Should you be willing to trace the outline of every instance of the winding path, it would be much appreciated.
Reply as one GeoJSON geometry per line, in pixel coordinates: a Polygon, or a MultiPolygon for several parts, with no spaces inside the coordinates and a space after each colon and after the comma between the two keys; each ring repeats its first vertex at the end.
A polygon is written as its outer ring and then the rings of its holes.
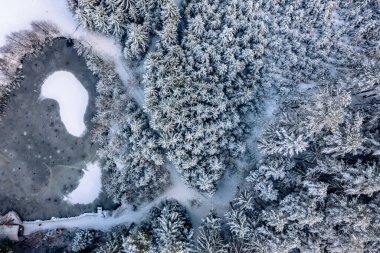
{"type": "Polygon", "coordinates": [[[23,223],[25,235],[29,235],[35,232],[59,228],[74,229],[72,228],[89,229],[107,231],[118,225],[129,224],[133,222],[137,223],[145,219],[149,214],[150,209],[165,199],[175,199],[185,206],[189,214],[194,227],[198,227],[202,217],[208,214],[211,209],[215,208],[221,216],[227,210],[230,202],[233,198],[240,180],[240,176],[234,175],[226,174],[217,191],[213,196],[209,197],[200,193],[197,191],[186,186],[182,181],[178,172],[169,164],[166,165],[171,174],[173,185],[160,197],[151,202],[143,204],[134,212],[132,206],[123,206],[112,212],[104,211],[103,215],[96,213],[86,213],[79,216],[67,218],[54,218],[47,220],[26,221],[23,223]],[[195,199],[201,204],[197,207],[191,206],[191,200],[195,199]]]}

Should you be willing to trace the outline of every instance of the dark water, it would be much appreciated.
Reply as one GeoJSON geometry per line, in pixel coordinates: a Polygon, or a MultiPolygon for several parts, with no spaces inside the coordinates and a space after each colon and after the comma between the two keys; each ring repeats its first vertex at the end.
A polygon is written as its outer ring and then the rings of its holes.
{"type": "Polygon", "coordinates": [[[97,204],[107,209],[113,208],[113,204],[103,193],[93,204],[72,206],[63,201],[63,195],[68,193],[75,189],[82,174],[81,168],[95,157],[96,148],[91,142],[89,132],[79,138],[69,134],[60,119],[58,105],[56,101],[48,99],[40,101],[39,99],[42,84],[47,77],[56,71],[64,70],[73,73],[86,89],[89,95],[89,101],[85,117],[86,129],[91,129],[91,119],[95,112],[95,101],[96,93],[95,86],[97,79],[87,67],[83,58],[78,56],[76,52],[65,39],[57,39],[40,54],[24,61],[22,72],[24,79],[19,88],[13,91],[10,97],[6,108],[0,118],[0,212],[3,213],[11,209],[16,211],[26,220],[73,216],[84,212],[95,211],[97,204]]]}

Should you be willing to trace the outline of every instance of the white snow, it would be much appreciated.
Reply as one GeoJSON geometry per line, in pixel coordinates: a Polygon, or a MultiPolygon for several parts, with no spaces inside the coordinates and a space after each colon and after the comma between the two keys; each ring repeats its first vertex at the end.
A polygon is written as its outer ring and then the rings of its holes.
{"type": "Polygon", "coordinates": [[[24,230],[24,234],[29,235],[35,232],[45,230],[49,230],[59,228],[64,228],[68,229],[72,228],[91,229],[106,231],[110,230],[114,227],[118,225],[125,224],[129,224],[133,222],[140,222],[148,215],[150,210],[153,206],[153,204],[148,204],[141,208],[137,211],[133,211],[129,209],[125,209],[119,214],[115,213],[111,216],[107,216],[105,217],[101,216],[96,213],[85,213],[81,215],[76,217],[64,218],[53,218],[49,220],[23,221],[24,230]]]}
{"type": "Polygon", "coordinates": [[[49,99],[53,99],[57,101],[59,105],[61,121],[63,122],[68,132],[72,135],[78,137],[82,136],[86,130],[86,126],[84,122],[84,118],[89,98],[86,90],[79,81],[72,73],[65,71],[57,71],[50,75],[44,82],[41,88],[40,100],[49,99]]]}
{"type": "Polygon", "coordinates": [[[66,0],[2,0],[1,3],[0,18],[1,22],[0,31],[0,46],[4,45],[6,35],[12,32],[24,29],[29,29],[31,21],[44,20],[50,20],[62,27],[66,28],[65,30],[73,31],[77,25],[67,7],[66,0]]]}
{"type": "Polygon", "coordinates": [[[89,204],[93,202],[99,195],[102,189],[101,176],[101,169],[98,162],[88,163],[85,170],[84,169],[84,174],[79,183],[78,187],[67,196],[64,197],[64,200],[72,204],[89,204]]]}

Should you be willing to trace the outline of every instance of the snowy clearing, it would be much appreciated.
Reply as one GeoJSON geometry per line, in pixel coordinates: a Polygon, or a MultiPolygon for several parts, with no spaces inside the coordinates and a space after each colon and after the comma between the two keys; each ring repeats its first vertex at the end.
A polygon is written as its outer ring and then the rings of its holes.
{"type": "Polygon", "coordinates": [[[93,202],[99,195],[102,189],[101,176],[101,169],[98,162],[88,163],[85,170],[84,169],[84,174],[79,183],[78,187],[67,196],[64,197],[64,200],[72,204],[89,204],[93,202]]]}
{"type": "Polygon", "coordinates": [[[40,100],[49,99],[53,99],[57,101],[59,105],[61,119],[69,133],[74,136],[79,137],[85,133],[86,129],[84,118],[89,98],[87,91],[71,72],[64,71],[55,72],[47,78],[41,88],[41,93],[40,100]]]}

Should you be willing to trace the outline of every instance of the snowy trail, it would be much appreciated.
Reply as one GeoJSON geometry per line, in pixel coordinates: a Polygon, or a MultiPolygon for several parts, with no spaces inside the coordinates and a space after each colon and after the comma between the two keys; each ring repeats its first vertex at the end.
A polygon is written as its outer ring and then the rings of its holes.
{"type": "Polygon", "coordinates": [[[137,223],[144,220],[149,214],[150,209],[166,199],[175,199],[185,206],[190,215],[194,228],[198,227],[203,217],[206,216],[211,209],[215,208],[219,214],[223,214],[227,210],[229,203],[235,195],[236,188],[240,181],[238,176],[232,177],[227,174],[223,180],[217,192],[211,198],[195,190],[190,188],[183,183],[178,172],[169,163],[167,166],[170,171],[173,184],[163,195],[151,202],[143,204],[134,212],[131,206],[123,206],[116,210],[109,216],[105,216],[94,213],[86,213],[79,216],[67,218],[54,218],[47,220],[26,221],[23,223],[25,236],[29,235],[35,232],[60,228],[72,229],[76,228],[85,229],[92,229],[104,231],[108,231],[118,225],[129,224],[133,222],[137,223]],[[192,207],[190,201],[195,199],[200,202],[200,206],[196,207],[192,207]]]}
{"type": "Polygon", "coordinates": [[[76,217],[64,218],[53,218],[50,220],[46,220],[42,221],[38,220],[34,221],[27,221],[23,222],[24,230],[24,235],[29,235],[35,232],[60,228],[73,229],[71,228],[89,229],[93,229],[105,231],[109,230],[113,227],[119,225],[126,224],[134,222],[138,222],[144,218],[148,213],[150,209],[153,205],[153,203],[142,207],[137,213],[131,210],[125,211],[120,215],[116,215],[105,217],[96,213],[86,213],[76,217]]]}
{"type": "Polygon", "coordinates": [[[201,224],[201,219],[207,215],[211,209],[215,209],[218,215],[222,216],[228,210],[230,201],[232,201],[235,195],[238,186],[242,179],[241,173],[231,174],[233,173],[227,171],[221,181],[215,194],[211,196],[201,193],[194,189],[190,188],[184,184],[179,173],[175,169],[173,165],[167,165],[166,167],[170,172],[173,185],[165,194],[165,198],[170,198],[175,199],[185,207],[186,207],[195,230],[195,237],[196,235],[196,228],[201,224]],[[199,206],[191,206],[191,200],[198,200],[199,206]]]}

